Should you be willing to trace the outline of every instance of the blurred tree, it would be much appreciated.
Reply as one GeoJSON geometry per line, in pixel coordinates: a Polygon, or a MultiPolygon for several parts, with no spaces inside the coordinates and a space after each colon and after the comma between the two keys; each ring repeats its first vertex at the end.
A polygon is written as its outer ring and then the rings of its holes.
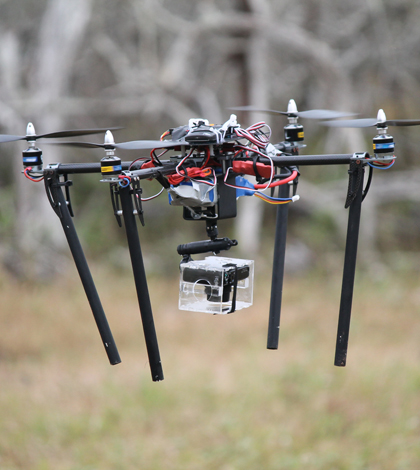
{"type": "MultiPolygon", "coordinates": [[[[125,138],[157,138],[165,128],[185,123],[191,116],[202,115],[215,122],[223,122],[228,114],[226,107],[247,104],[284,110],[289,99],[294,97],[300,109],[325,107],[362,113],[368,116],[376,115],[377,108],[384,107],[389,117],[416,117],[420,97],[417,92],[420,78],[419,65],[413,58],[418,56],[420,46],[418,24],[420,12],[416,2],[405,0],[396,3],[389,0],[349,0],[345,2],[304,0],[243,0],[190,2],[183,0],[76,0],[70,3],[63,0],[4,0],[0,5],[0,126],[3,133],[23,134],[27,121],[33,120],[39,133],[70,127],[124,125],[127,129],[125,138]]],[[[14,158],[16,212],[15,241],[17,255],[11,264],[21,273],[41,274],[57,261],[53,245],[60,249],[62,237],[53,232],[60,225],[48,222],[55,217],[37,185],[30,184],[21,177],[19,153],[21,144],[3,144],[1,152],[14,158]]],[[[308,150],[335,152],[370,150],[370,133],[356,130],[321,130],[308,123],[307,142],[315,142],[308,150]]],[[[248,252],[258,245],[262,205],[243,210],[238,220],[238,231],[247,230],[248,252]]],[[[405,139],[404,131],[395,132],[402,168],[415,164],[415,138],[405,139]]],[[[280,141],[283,121],[277,117],[273,122],[273,138],[280,141]]],[[[255,115],[239,115],[244,125],[268,116],[255,115]]],[[[54,159],[66,158],[67,153],[54,149],[54,159]]],[[[10,183],[10,177],[5,174],[0,177],[2,187],[10,183]]],[[[47,163],[52,151],[45,153],[47,163]]]]}

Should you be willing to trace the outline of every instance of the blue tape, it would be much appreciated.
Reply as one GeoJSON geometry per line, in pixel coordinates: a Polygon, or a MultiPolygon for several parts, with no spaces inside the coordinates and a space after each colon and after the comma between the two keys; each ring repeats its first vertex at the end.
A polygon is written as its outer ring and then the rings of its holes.
{"type": "Polygon", "coordinates": [[[236,196],[237,198],[245,196],[253,196],[255,192],[254,185],[245,178],[241,176],[236,176],[235,180],[235,184],[236,186],[240,186],[242,188],[236,188],[236,196]],[[245,188],[250,188],[249,190],[245,188]]]}

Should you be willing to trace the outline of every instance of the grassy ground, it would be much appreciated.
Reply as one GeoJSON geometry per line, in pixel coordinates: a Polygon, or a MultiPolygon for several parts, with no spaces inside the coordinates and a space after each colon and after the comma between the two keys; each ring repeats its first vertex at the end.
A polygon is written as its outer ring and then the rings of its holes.
{"type": "Polygon", "coordinates": [[[153,280],[151,293],[165,376],[164,382],[153,383],[150,377],[133,282],[129,275],[112,273],[99,266],[93,272],[123,363],[112,367],[108,363],[82,289],[74,271],[48,286],[34,286],[17,283],[0,274],[1,313],[0,318],[0,470],[161,470],[181,469],[350,470],[396,470],[420,468],[420,283],[409,275],[375,281],[360,276],[356,286],[348,362],[346,368],[335,368],[333,362],[341,275],[328,277],[312,275],[287,281],[285,285],[279,351],[265,350],[269,289],[259,277],[254,307],[226,317],[177,311],[177,282],[153,280]]]}

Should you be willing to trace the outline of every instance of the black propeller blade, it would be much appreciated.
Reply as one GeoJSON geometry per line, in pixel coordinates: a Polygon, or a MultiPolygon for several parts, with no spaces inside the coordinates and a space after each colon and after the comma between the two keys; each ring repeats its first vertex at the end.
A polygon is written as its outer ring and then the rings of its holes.
{"type": "MultiPolygon", "coordinates": [[[[30,122],[27,129],[27,135],[14,135],[0,134],[0,143],[10,142],[22,140],[30,141],[34,141],[41,138],[56,138],[71,137],[103,133],[111,128],[82,129],[78,130],[59,131],[55,132],[36,135],[33,126],[30,122]]],[[[120,127],[112,128],[114,130],[122,129],[120,127]]]]}

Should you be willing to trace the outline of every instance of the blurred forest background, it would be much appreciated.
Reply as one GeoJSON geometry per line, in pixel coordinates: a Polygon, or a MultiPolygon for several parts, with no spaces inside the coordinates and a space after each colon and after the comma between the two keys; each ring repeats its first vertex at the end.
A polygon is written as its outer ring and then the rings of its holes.
{"type": "MultiPolygon", "coordinates": [[[[388,118],[418,118],[420,101],[419,85],[420,11],[415,1],[359,0],[305,0],[295,1],[245,0],[227,1],[207,0],[199,2],[152,0],[36,0],[1,1],[0,8],[0,133],[24,134],[27,122],[33,122],[38,133],[74,128],[124,126],[124,130],[114,133],[117,141],[158,138],[167,128],[185,124],[190,117],[203,116],[216,123],[223,123],[229,115],[228,107],[250,104],[264,108],[284,110],[290,97],[295,99],[299,109],[326,108],[360,113],[361,117],[376,117],[377,109],[384,108],[388,118]]],[[[397,262],[413,265],[420,247],[419,220],[418,128],[390,128],[396,142],[397,163],[390,172],[376,172],[373,187],[364,204],[360,250],[364,253],[362,261],[378,270],[397,262]]],[[[66,253],[61,228],[43,193],[42,184],[33,184],[21,176],[21,155],[25,142],[2,144],[0,167],[0,253],[4,264],[19,278],[50,277],[66,262],[58,253],[66,253]]],[[[302,199],[291,207],[288,255],[288,268],[291,272],[327,264],[329,254],[342,254],[347,214],[343,207],[346,190],[346,167],[303,168],[299,192],[302,199]]],[[[72,192],[78,228],[88,255],[121,264],[126,262],[124,235],[114,221],[107,189],[95,176],[75,177],[72,192]]],[[[147,269],[162,274],[177,261],[176,244],[205,238],[204,224],[183,222],[180,210],[170,208],[164,195],[146,205],[146,227],[142,232],[143,242],[161,250],[147,250],[147,269]]],[[[246,201],[236,220],[222,224],[222,234],[238,238],[240,254],[270,259],[275,209],[259,201],[246,201]]],[[[307,147],[303,153],[371,151],[375,129],[351,130],[326,129],[316,123],[303,120],[307,147]]],[[[102,150],[76,151],[42,144],[45,162],[100,161],[102,150]]],[[[274,143],[282,139],[284,118],[238,113],[243,127],[262,118],[272,126],[274,143]]],[[[120,151],[123,160],[135,159],[138,154],[120,151]]],[[[153,194],[157,186],[150,185],[149,194],[153,194]]]]}
{"type": "MultiPolygon", "coordinates": [[[[419,128],[389,128],[396,141],[397,162],[390,170],[375,172],[371,189],[363,204],[358,264],[347,368],[333,367],[347,213],[344,206],[347,189],[347,166],[302,168],[298,192],[302,198],[290,207],[286,274],[278,352],[265,350],[269,304],[275,208],[254,198],[241,199],[238,218],[219,223],[219,235],[238,239],[239,247],[228,254],[256,260],[255,305],[233,315],[214,316],[177,311],[179,244],[206,238],[204,224],[182,221],[182,210],[170,207],[165,196],[144,204],[146,226],[140,229],[165,379],[157,384],[151,380],[123,229],[118,228],[113,216],[108,185],[99,183],[98,175],[74,175],[71,191],[76,225],[123,362],[110,368],[59,223],[45,196],[44,187],[22,177],[21,153],[27,142],[3,143],[0,148],[0,470],[301,470],[410,470],[420,468],[420,327],[419,320],[420,203],[419,128]]],[[[0,0],[0,133],[23,135],[30,120],[39,134],[73,128],[123,126],[114,134],[116,141],[158,138],[166,130],[199,116],[220,124],[229,118],[229,106],[251,105],[283,111],[292,97],[300,110],[322,108],[360,113],[360,117],[375,117],[381,107],[389,119],[420,118],[420,8],[417,0],[141,0],[0,0]]],[[[304,119],[306,147],[302,154],[372,152],[375,129],[353,130],[328,129],[304,119]]],[[[46,162],[88,162],[102,159],[102,150],[76,151],[39,142],[46,162]]],[[[243,127],[263,118],[272,126],[274,143],[283,139],[284,118],[237,113],[243,127]]],[[[152,195],[159,188],[152,182],[144,183],[146,195],[152,195]]],[[[120,151],[123,161],[137,158],[137,152],[120,151]]],[[[101,135],[86,140],[101,142],[101,135]]]]}

